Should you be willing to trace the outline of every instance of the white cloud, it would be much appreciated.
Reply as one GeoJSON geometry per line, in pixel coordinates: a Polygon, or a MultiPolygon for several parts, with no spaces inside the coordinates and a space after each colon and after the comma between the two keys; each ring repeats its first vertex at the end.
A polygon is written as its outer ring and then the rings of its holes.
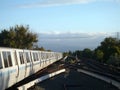
{"type": "Polygon", "coordinates": [[[62,36],[62,38],[69,37],[67,38],[77,37],[81,38],[79,37],[83,38],[81,37],[85,38],[84,37],[86,38],[89,37],[87,38],[92,37],[106,36],[111,35],[111,33],[103,32],[86,32],[88,33],[82,32],[77,32],[73,31],[75,32],[70,31],[66,32],[52,31],[48,32],[41,32],[40,35],[44,37],[49,36],[47,37],[51,36],[52,37],[57,37],[55,36],[60,37],[62,36]]]}
{"type": "Polygon", "coordinates": [[[69,5],[83,4],[85,4],[93,2],[103,2],[103,1],[107,2],[105,1],[110,2],[120,2],[120,0],[44,0],[37,2],[33,3],[29,3],[24,5],[19,6],[22,8],[27,8],[40,7],[51,7],[56,6],[69,5]]]}
{"type": "Polygon", "coordinates": [[[80,4],[87,3],[95,1],[96,0],[41,0],[43,1],[29,4],[22,5],[19,7],[26,8],[39,7],[47,7],[56,6],[67,5],[76,4],[80,4]]]}

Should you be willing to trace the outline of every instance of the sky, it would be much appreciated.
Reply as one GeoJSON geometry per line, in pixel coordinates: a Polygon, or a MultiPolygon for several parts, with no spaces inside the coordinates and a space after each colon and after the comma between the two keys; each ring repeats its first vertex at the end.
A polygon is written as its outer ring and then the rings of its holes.
{"type": "Polygon", "coordinates": [[[120,31],[120,0],[0,0],[0,26],[0,30],[9,28],[9,27],[17,25],[29,25],[31,31],[38,34],[39,40],[38,45],[44,47],[48,49],[51,49],[55,51],[63,51],[80,49],[89,48],[93,49],[97,47],[104,38],[109,36],[113,36],[117,35],[115,33],[120,31]]]}

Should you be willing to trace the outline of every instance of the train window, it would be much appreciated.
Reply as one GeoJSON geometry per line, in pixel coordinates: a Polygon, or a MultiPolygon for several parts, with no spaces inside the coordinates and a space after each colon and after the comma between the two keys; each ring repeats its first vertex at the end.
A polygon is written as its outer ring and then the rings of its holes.
{"type": "Polygon", "coordinates": [[[39,59],[38,53],[33,53],[33,57],[34,61],[38,61],[39,59]]]}
{"type": "Polygon", "coordinates": [[[18,65],[17,56],[16,52],[14,52],[15,64],[16,65],[18,65]]]}
{"type": "Polygon", "coordinates": [[[26,58],[27,62],[30,62],[30,57],[28,52],[26,52],[26,58]]]}
{"type": "Polygon", "coordinates": [[[46,53],[46,59],[48,59],[48,53],[46,53]]]}
{"type": "Polygon", "coordinates": [[[39,53],[39,58],[41,61],[41,53],[39,53]]]}
{"type": "Polygon", "coordinates": [[[2,64],[1,53],[0,54],[0,69],[4,68],[3,67],[2,64]]]}
{"type": "Polygon", "coordinates": [[[38,52],[37,54],[36,52],[36,56],[37,62],[39,59],[38,52]]]}
{"type": "Polygon", "coordinates": [[[9,52],[4,52],[3,50],[2,55],[3,53],[3,58],[5,67],[13,66],[12,65],[11,53],[9,52]]]}
{"type": "Polygon", "coordinates": [[[41,53],[41,58],[43,61],[43,53],[41,53]]]}
{"type": "Polygon", "coordinates": [[[36,53],[33,53],[33,57],[34,61],[37,61],[37,58],[36,53]]]}
{"type": "Polygon", "coordinates": [[[3,56],[4,63],[5,67],[8,67],[8,64],[6,52],[2,52],[3,56]]]}
{"type": "Polygon", "coordinates": [[[33,60],[36,61],[35,57],[35,53],[33,53],[33,60]]]}
{"type": "Polygon", "coordinates": [[[9,66],[13,66],[12,65],[11,53],[9,52],[7,52],[8,62],[9,66]]]}
{"type": "Polygon", "coordinates": [[[24,61],[23,52],[19,52],[20,63],[23,64],[24,64],[24,61]]]}
{"type": "Polygon", "coordinates": [[[44,59],[44,53],[41,53],[42,59],[43,61],[44,59]]]}

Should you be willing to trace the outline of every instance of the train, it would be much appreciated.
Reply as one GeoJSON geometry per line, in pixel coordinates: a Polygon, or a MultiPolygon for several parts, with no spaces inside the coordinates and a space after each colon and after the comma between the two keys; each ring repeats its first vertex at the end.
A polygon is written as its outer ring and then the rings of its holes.
{"type": "Polygon", "coordinates": [[[19,49],[15,48],[10,48],[0,47],[0,90],[4,90],[12,86],[18,82],[31,75],[46,67],[59,60],[63,58],[63,54],[59,52],[52,52],[36,50],[19,49]]]}

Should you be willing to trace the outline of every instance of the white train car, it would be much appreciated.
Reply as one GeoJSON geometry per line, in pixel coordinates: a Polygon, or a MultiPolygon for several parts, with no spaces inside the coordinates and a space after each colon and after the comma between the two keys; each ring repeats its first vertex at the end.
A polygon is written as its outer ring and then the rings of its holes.
{"type": "Polygon", "coordinates": [[[50,52],[34,50],[28,50],[18,49],[8,48],[4,48],[0,47],[0,90],[4,90],[18,82],[31,75],[42,69],[55,62],[59,60],[63,57],[62,54],[63,53],[54,52],[50,52]]]}

